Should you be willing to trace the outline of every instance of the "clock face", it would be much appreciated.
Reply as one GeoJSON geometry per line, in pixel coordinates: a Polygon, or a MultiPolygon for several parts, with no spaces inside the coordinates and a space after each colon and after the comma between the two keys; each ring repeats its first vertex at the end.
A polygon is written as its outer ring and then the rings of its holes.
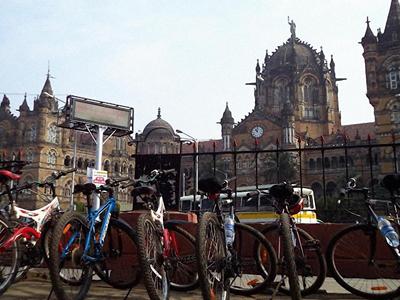
{"type": "Polygon", "coordinates": [[[251,131],[251,135],[255,138],[260,138],[263,134],[264,131],[262,127],[260,126],[257,126],[253,127],[251,131]]]}

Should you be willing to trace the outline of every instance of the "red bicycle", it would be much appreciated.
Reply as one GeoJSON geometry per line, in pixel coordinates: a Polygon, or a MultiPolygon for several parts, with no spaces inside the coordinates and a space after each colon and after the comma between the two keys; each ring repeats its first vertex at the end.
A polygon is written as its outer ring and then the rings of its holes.
{"type": "Polygon", "coordinates": [[[30,267],[41,265],[42,261],[48,259],[48,251],[49,247],[50,231],[52,227],[52,220],[61,213],[58,199],[55,193],[54,181],[77,170],[73,169],[66,171],[54,172],[50,178],[43,182],[37,182],[27,183],[21,186],[11,187],[11,182],[20,180],[21,175],[9,171],[4,169],[0,171],[0,184],[5,190],[0,196],[7,195],[9,200],[7,205],[1,209],[0,222],[0,295],[4,293],[15,279],[18,273],[22,274],[28,271],[30,267]],[[15,203],[13,195],[25,190],[37,187],[50,187],[52,194],[52,200],[48,204],[41,208],[36,210],[29,210],[18,207],[15,203]]]}

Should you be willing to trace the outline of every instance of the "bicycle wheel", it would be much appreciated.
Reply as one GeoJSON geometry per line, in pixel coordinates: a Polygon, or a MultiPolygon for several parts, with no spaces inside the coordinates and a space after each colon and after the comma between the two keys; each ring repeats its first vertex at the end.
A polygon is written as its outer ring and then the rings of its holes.
{"type": "Polygon", "coordinates": [[[285,276],[283,277],[288,277],[290,294],[293,299],[301,299],[301,294],[299,280],[297,272],[296,265],[293,240],[292,236],[290,220],[290,216],[286,213],[282,213],[280,216],[281,226],[281,233],[283,246],[283,250],[284,258],[283,256],[282,266],[285,270],[281,273],[285,276]]]}
{"type": "MultiPolygon", "coordinates": [[[[19,257],[18,244],[16,240],[5,250],[0,252],[0,296],[7,290],[10,285],[14,280],[19,268],[19,257]]],[[[7,240],[12,237],[13,232],[12,232],[10,224],[4,217],[0,217],[0,247],[2,247],[7,240]]]]}
{"type": "MultiPolygon", "coordinates": [[[[312,236],[302,229],[297,227],[297,230],[299,235],[299,239],[297,239],[294,251],[297,271],[299,278],[301,293],[303,297],[314,293],[319,290],[325,280],[327,267],[325,258],[322,252],[318,241],[313,238],[312,236]]],[[[275,223],[267,226],[262,232],[266,237],[271,242],[278,253],[283,253],[279,237],[279,225],[275,223]]],[[[280,287],[280,291],[286,294],[290,295],[289,283],[286,279],[280,287]]],[[[280,279],[285,278],[281,262],[278,266],[278,272],[280,279]]]]}
{"type": "Polygon", "coordinates": [[[70,211],[63,214],[57,222],[53,230],[52,238],[50,246],[50,250],[49,265],[50,275],[54,291],[60,300],[84,299],[89,290],[92,279],[92,265],[83,263],[81,259],[84,249],[85,242],[88,230],[86,220],[84,216],[74,211],[70,211]]]}
{"type": "Polygon", "coordinates": [[[337,233],[330,242],[327,249],[327,259],[329,268],[337,282],[343,287],[352,293],[360,296],[364,298],[377,299],[390,299],[400,295],[400,265],[399,260],[393,249],[389,247],[377,228],[372,225],[362,224],[358,224],[346,228],[337,233]]]}
{"type": "Polygon", "coordinates": [[[199,279],[203,297],[206,300],[210,300],[229,299],[230,295],[230,283],[225,271],[226,263],[226,252],[224,232],[220,223],[214,213],[205,212],[199,222],[197,236],[196,251],[199,279]]]}
{"type": "Polygon", "coordinates": [[[163,257],[162,231],[160,226],[154,223],[150,214],[146,213],[139,216],[137,226],[137,231],[139,243],[138,244],[138,252],[140,261],[144,275],[144,283],[150,299],[155,300],[161,300],[168,299],[169,295],[169,281],[167,273],[167,267],[163,257]]]}
{"type": "Polygon", "coordinates": [[[275,278],[277,261],[276,254],[271,244],[259,231],[248,225],[240,223],[235,223],[235,240],[233,246],[235,253],[236,259],[233,260],[233,264],[239,276],[235,276],[230,288],[232,293],[248,296],[261,291],[265,289],[268,285],[272,283],[275,278]]]}
{"type": "Polygon", "coordinates": [[[195,289],[198,285],[198,278],[196,260],[196,242],[194,237],[186,230],[176,224],[170,223],[165,223],[164,225],[166,229],[168,229],[170,234],[172,245],[171,249],[172,249],[169,259],[171,269],[169,270],[168,275],[170,281],[171,289],[179,291],[187,291],[195,289]]]}
{"type": "Polygon", "coordinates": [[[115,288],[122,289],[130,288],[136,285],[140,280],[141,272],[137,254],[137,245],[138,243],[136,233],[129,225],[122,221],[111,217],[102,252],[104,259],[94,265],[94,270],[99,277],[108,284],[115,288]]]}

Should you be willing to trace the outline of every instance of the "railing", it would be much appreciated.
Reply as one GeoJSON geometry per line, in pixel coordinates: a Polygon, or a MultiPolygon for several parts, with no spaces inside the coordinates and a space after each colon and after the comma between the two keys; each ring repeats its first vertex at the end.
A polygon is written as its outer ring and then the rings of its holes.
{"type": "MultiPolygon", "coordinates": [[[[234,142],[232,149],[228,151],[219,151],[215,142],[210,149],[202,149],[201,144],[198,153],[195,148],[186,150],[186,152],[178,154],[135,155],[137,160],[144,159],[156,168],[165,166],[174,167],[180,171],[179,178],[179,184],[176,191],[179,196],[185,193],[191,194],[195,197],[195,169],[199,168],[199,177],[211,175],[227,178],[236,178],[230,185],[235,190],[242,185],[253,185],[257,187],[260,185],[285,181],[296,182],[300,188],[307,186],[311,187],[319,200],[319,209],[329,209],[330,199],[338,197],[338,192],[350,177],[357,177],[360,185],[369,187],[373,194],[385,192],[379,187],[379,179],[385,174],[398,172],[398,158],[397,150],[400,144],[395,142],[394,137],[392,143],[382,144],[373,144],[368,136],[367,141],[356,140],[351,142],[345,137],[337,144],[326,144],[322,136],[318,144],[305,142],[299,139],[295,145],[282,147],[277,140],[274,146],[267,149],[261,149],[256,141],[252,149],[244,149],[234,142]]],[[[137,168],[136,174],[143,172],[137,168]]]]}

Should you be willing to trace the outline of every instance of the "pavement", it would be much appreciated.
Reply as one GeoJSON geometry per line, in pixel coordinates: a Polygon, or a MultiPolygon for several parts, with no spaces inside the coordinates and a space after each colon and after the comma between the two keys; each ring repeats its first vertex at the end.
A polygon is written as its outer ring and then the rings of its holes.
{"type": "MultiPolygon", "coordinates": [[[[24,299],[35,300],[41,300],[45,299],[52,300],[56,300],[54,293],[49,297],[51,289],[51,284],[45,273],[32,271],[28,275],[27,279],[21,281],[14,284],[1,296],[1,300],[20,300],[24,299]]],[[[114,300],[120,300],[124,299],[129,300],[148,300],[147,292],[141,283],[133,289],[127,298],[125,298],[128,292],[127,290],[120,290],[114,289],[101,282],[94,282],[86,299],[91,300],[101,299],[114,300]]],[[[352,295],[348,292],[340,287],[332,278],[327,278],[322,288],[317,294],[309,296],[303,299],[313,300],[320,299],[344,299],[362,299],[352,295]]],[[[178,292],[172,291],[170,295],[170,300],[198,300],[202,299],[200,290],[184,292],[178,292]]],[[[232,300],[246,299],[261,300],[277,300],[290,299],[290,297],[282,295],[277,295],[272,299],[270,294],[267,293],[263,294],[258,294],[250,297],[231,295],[232,300]]]]}

